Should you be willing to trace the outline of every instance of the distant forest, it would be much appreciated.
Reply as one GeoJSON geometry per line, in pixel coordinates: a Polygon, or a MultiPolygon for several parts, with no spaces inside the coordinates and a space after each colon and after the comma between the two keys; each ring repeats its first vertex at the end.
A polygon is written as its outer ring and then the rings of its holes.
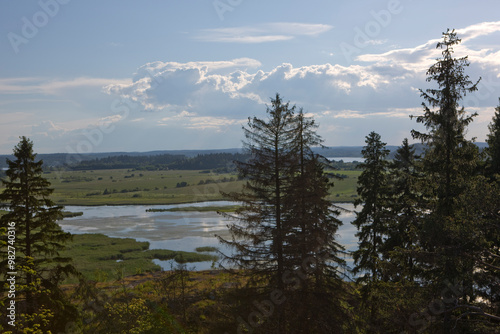
{"type": "MultiPolygon", "coordinates": [[[[180,170],[215,169],[230,170],[234,169],[233,161],[246,161],[250,157],[241,149],[225,149],[221,150],[180,150],[144,152],[140,153],[134,152],[117,152],[82,154],[75,156],[66,153],[38,154],[39,158],[44,161],[44,167],[59,168],[63,167],[72,170],[132,169],[145,170],[153,170],[176,169],[180,170]]],[[[338,146],[334,147],[314,148],[314,152],[328,158],[362,157],[362,146],[338,146]]],[[[0,155],[0,169],[7,167],[6,159],[13,159],[13,155],[0,155]]],[[[388,158],[392,159],[398,147],[394,146],[387,146],[391,153],[388,158]]],[[[423,144],[414,144],[417,154],[423,152],[423,144]]],[[[476,143],[480,149],[486,147],[487,143],[476,143]]],[[[0,176],[4,171],[0,170],[0,176]]]]}
{"type": "Polygon", "coordinates": [[[165,170],[169,169],[186,170],[200,170],[205,169],[226,171],[234,169],[234,165],[233,160],[244,161],[248,160],[249,156],[245,154],[237,153],[213,153],[209,154],[200,154],[194,157],[187,157],[183,155],[177,155],[165,154],[150,156],[136,156],[122,155],[83,161],[77,164],[65,166],[69,169],[76,170],[121,169],[150,170],[165,170]]]}
{"type": "MultiPolygon", "coordinates": [[[[221,150],[187,150],[155,151],[138,153],[136,152],[122,152],[94,153],[74,155],[65,153],[43,154],[38,154],[38,158],[44,161],[44,168],[64,168],[72,170],[132,169],[145,170],[159,170],[172,169],[185,170],[208,169],[234,169],[233,161],[248,161],[249,155],[245,154],[242,149],[223,149],[221,150]]],[[[326,157],[362,157],[361,150],[362,146],[346,146],[344,147],[320,148],[315,149],[316,153],[320,154],[326,157]]],[[[0,155],[0,169],[7,168],[6,160],[15,158],[11,155],[0,155]]],[[[388,148],[395,151],[398,147],[394,146],[388,148]]]]}

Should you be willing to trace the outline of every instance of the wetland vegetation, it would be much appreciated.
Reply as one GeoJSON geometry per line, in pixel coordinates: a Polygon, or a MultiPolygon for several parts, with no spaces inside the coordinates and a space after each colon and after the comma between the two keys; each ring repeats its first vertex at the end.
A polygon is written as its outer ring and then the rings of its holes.
{"type": "Polygon", "coordinates": [[[102,282],[116,280],[128,276],[151,272],[161,271],[161,267],[150,260],[154,259],[163,260],[172,260],[178,263],[183,263],[207,261],[214,261],[218,259],[216,255],[208,254],[199,254],[202,252],[214,252],[213,248],[209,247],[201,247],[195,252],[188,252],[158,249],[149,249],[149,243],[137,241],[131,238],[113,238],[100,234],[78,234],[72,236],[72,241],[67,243],[66,248],[60,255],[72,258],[75,266],[83,275],[87,279],[102,282]]]}

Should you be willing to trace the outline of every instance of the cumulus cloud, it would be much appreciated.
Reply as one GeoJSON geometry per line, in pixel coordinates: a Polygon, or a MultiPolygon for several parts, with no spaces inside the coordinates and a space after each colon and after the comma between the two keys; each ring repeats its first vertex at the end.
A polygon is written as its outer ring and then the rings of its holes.
{"type": "MultiPolygon", "coordinates": [[[[500,21],[496,22],[484,22],[456,30],[457,36],[463,41],[460,46],[455,47],[456,57],[468,56],[471,62],[483,66],[494,66],[497,70],[500,66],[500,52],[498,49],[498,43],[492,41],[489,46],[485,47],[485,43],[476,45],[473,41],[481,37],[500,33],[500,21]]],[[[441,54],[442,50],[436,48],[437,44],[443,39],[432,39],[425,43],[412,48],[405,48],[392,50],[381,54],[366,54],[358,56],[356,60],[364,62],[383,64],[395,64],[414,71],[425,71],[441,54]]]]}
{"type": "Polygon", "coordinates": [[[277,22],[250,26],[234,27],[228,28],[204,29],[197,34],[196,39],[209,42],[238,43],[261,43],[281,41],[294,39],[299,36],[315,36],[331,30],[334,26],[323,24],[312,24],[288,22],[277,22]]]}
{"type": "MultiPolygon", "coordinates": [[[[426,71],[440,56],[441,50],[435,48],[440,39],[433,39],[411,48],[402,48],[379,54],[367,54],[357,57],[358,63],[347,66],[336,64],[324,64],[296,67],[288,63],[284,63],[269,70],[263,71],[258,60],[246,58],[215,62],[153,62],[141,66],[132,77],[131,82],[110,84],[104,88],[104,92],[137,102],[143,110],[157,112],[164,116],[154,124],[158,126],[177,126],[187,129],[210,129],[215,131],[240,124],[247,116],[262,115],[271,98],[278,91],[283,98],[313,114],[329,129],[336,129],[347,120],[365,121],[367,127],[378,122],[383,125],[388,123],[381,120],[400,120],[407,119],[409,124],[414,124],[407,116],[420,114],[422,100],[418,88],[427,89],[426,71]]],[[[457,32],[464,34],[464,42],[455,48],[457,55],[467,54],[473,64],[467,71],[473,81],[483,75],[483,81],[479,88],[483,95],[470,94],[465,102],[467,107],[485,108],[490,105],[496,88],[500,85],[500,76],[491,74],[500,72],[500,49],[497,44],[474,44],[477,38],[500,32],[500,21],[467,27],[457,32]],[[488,79],[484,80],[485,73],[489,73],[488,79]]],[[[303,30],[303,35],[314,35],[326,31],[332,27],[306,26],[296,25],[292,32],[303,30]]],[[[245,27],[233,33],[240,36],[261,35],[261,29],[245,27]]],[[[270,32],[280,34],[291,24],[274,25],[270,32]]],[[[217,34],[231,34],[224,29],[219,29],[217,34]]]]}
{"type": "MultiPolygon", "coordinates": [[[[277,92],[286,97],[293,98],[294,102],[307,108],[322,109],[337,105],[339,109],[346,109],[353,105],[364,111],[368,106],[363,107],[360,97],[372,98],[374,105],[383,101],[389,102],[392,97],[384,92],[401,87],[402,83],[412,79],[415,75],[412,71],[393,65],[375,65],[365,66],[355,65],[347,67],[329,64],[304,66],[296,68],[291,64],[283,64],[269,71],[258,70],[253,73],[239,69],[227,74],[219,73],[218,64],[201,63],[197,64],[162,63],[158,62],[141,67],[134,76],[133,83],[126,85],[108,85],[105,89],[108,93],[121,95],[141,104],[144,110],[163,111],[179,114],[186,111],[199,116],[217,116],[241,118],[254,112],[264,104],[277,92]]],[[[405,95],[415,95],[410,89],[405,95]]]]}

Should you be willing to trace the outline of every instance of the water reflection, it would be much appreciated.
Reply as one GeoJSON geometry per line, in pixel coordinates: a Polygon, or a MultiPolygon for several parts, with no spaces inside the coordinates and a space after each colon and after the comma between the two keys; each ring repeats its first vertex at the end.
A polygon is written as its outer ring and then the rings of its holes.
{"type": "MultiPolygon", "coordinates": [[[[59,223],[65,231],[75,234],[88,233],[100,233],[112,237],[129,237],[141,241],[148,241],[151,249],[166,249],[184,251],[195,251],[196,247],[208,246],[217,247],[225,253],[229,253],[229,249],[223,249],[214,235],[219,235],[225,238],[230,237],[227,227],[229,221],[215,212],[146,212],[147,209],[166,209],[175,207],[202,206],[215,206],[234,205],[233,202],[225,201],[221,202],[208,202],[177,205],[156,205],[98,206],[94,207],[80,206],[67,206],[65,210],[73,212],[83,212],[82,216],[65,219],[59,223]]],[[[338,241],[349,250],[354,250],[358,242],[354,235],[357,229],[350,223],[354,218],[354,205],[349,203],[337,204],[348,211],[342,211],[338,218],[344,223],[338,231],[338,241]]],[[[212,266],[211,262],[188,263],[188,268],[199,270],[208,269],[212,266]]],[[[168,270],[171,266],[171,262],[155,260],[163,269],[168,270]]]]}

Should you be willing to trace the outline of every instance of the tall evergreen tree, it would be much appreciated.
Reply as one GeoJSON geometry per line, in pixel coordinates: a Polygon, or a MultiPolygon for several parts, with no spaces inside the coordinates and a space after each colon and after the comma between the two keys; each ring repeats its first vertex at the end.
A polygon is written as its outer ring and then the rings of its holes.
{"type": "Polygon", "coordinates": [[[283,103],[278,95],[272,101],[272,107],[267,110],[268,120],[253,118],[245,129],[246,146],[252,157],[247,163],[237,162],[237,168],[247,181],[241,193],[226,194],[230,199],[243,203],[236,213],[225,215],[238,221],[228,226],[232,235],[232,240],[219,239],[224,243],[235,248],[235,254],[227,259],[242,269],[241,273],[248,274],[248,286],[240,291],[242,295],[255,300],[243,300],[237,314],[256,314],[251,308],[255,305],[263,306],[257,300],[278,294],[284,297],[279,301],[275,300],[271,306],[268,298],[265,307],[260,307],[261,317],[268,319],[258,323],[250,319],[240,319],[240,326],[252,326],[254,332],[271,333],[292,333],[333,332],[341,330],[344,319],[341,298],[341,275],[339,267],[344,263],[339,254],[343,249],[335,240],[335,234],[341,223],[335,216],[339,213],[331,209],[331,204],[327,199],[332,183],[324,172],[325,162],[313,153],[311,148],[321,143],[321,138],[317,134],[315,121],[304,116],[301,110],[295,115],[295,108],[283,103]],[[249,322],[243,325],[243,320],[249,322]]]}
{"type": "Polygon", "coordinates": [[[420,208],[420,195],[417,188],[419,179],[417,169],[418,157],[415,153],[414,145],[409,145],[407,138],[403,140],[402,146],[398,148],[389,169],[388,205],[390,217],[388,224],[387,239],[384,243],[384,247],[383,252],[390,262],[390,266],[388,273],[392,281],[401,281],[414,282],[417,277],[418,270],[416,253],[419,246],[420,220],[422,215],[420,208]]]}
{"type": "Polygon", "coordinates": [[[442,48],[442,59],[438,59],[436,63],[427,70],[427,81],[436,83],[439,88],[420,90],[422,97],[427,101],[428,105],[423,102],[424,114],[416,117],[416,121],[425,125],[428,132],[423,132],[412,130],[412,136],[428,145],[424,158],[424,169],[436,179],[436,187],[434,191],[438,200],[437,205],[440,212],[445,215],[454,211],[453,198],[464,190],[463,180],[469,176],[475,171],[477,160],[475,145],[465,138],[467,127],[478,113],[468,114],[464,108],[459,106],[459,102],[468,93],[476,91],[479,81],[473,84],[470,80],[468,75],[464,74],[465,67],[470,65],[467,57],[453,58],[453,46],[461,42],[454,31],[443,33],[443,41],[438,43],[437,48],[442,48]],[[438,108],[432,111],[431,107],[438,108]]]}
{"type": "MultiPolygon", "coordinates": [[[[287,293],[289,300],[287,304],[290,313],[295,316],[288,319],[287,333],[336,332],[342,331],[343,319],[346,319],[341,302],[345,294],[342,279],[345,263],[339,256],[345,249],[335,241],[335,234],[342,223],[337,217],[339,210],[333,210],[331,202],[327,199],[330,189],[333,185],[332,181],[324,171],[326,159],[313,153],[311,148],[321,144],[322,140],[316,133],[317,126],[312,118],[306,118],[301,109],[295,118],[296,137],[294,141],[295,145],[296,163],[289,190],[284,197],[284,218],[289,229],[285,245],[285,251],[290,263],[290,269],[298,273],[289,281],[294,285],[292,290],[287,293]]],[[[292,271],[285,273],[285,278],[293,277],[292,271]]]]}
{"type": "MultiPolygon", "coordinates": [[[[228,256],[227,260],[234,265],[245,270],[249,275],[248,287],[253,289],[251,295],[255,297],[268,295],[270,291],[276,290],[283,293],[285,286],[283,276],[289,265],[285,253],[285,240],[289,227],[285,224],[283,211],[284,197],[290,186],[293,165],[295,160],[293,139],[295,139],[294,114],[295,107],[290,107],[288,103],[283,103],[278,93],[275,99],[271,100],[271,107],[267,109],[268,119],[250,118],[244,132],[246,138],[245,147],[252,158],[247,162],[235,162],[240,175],[247,180],[242,192],[226,194],[228,198],[243,203],[234,215],[225,215],[239,222],[228,225],[232,236],[232,241],[219,238],[222,243],[234,248],[236,252],[233,256],[228,256]]],[[[279,333],[284,333],[285,319],[281,308],[276,308],[272,315],[276,326],[273,330],[279,333]]]]}
{"type": "Polygon", "coordinates": [[[353,256],[355,263],[353,270],[355,274],[362,272],[363,274],[359,279],[360,282],[371,282],[379,280],[383,278],[381,259],[381,249],[383,245],[383,238],[387,231],[387,211],[386,213],[387,175],[388,162],[386,159],[390,151],[384,147],[386,144],[382,142],[379,134],[375,132],[371,132],[366,138],[366,145],[362,151],[364,162],[357,167],[364,169],[358,179],[358,186],[357,190],[359,197],[355,202],[356,206],[363,204],[361,211],[357,213],[356,219],[352,222],[358,229],[356,235],[359,240],[359,249],[354,252],[353,256]]]}
{"type": "MultiPolygon", "coordinates": [[[[422,278],[433,290],[437,297],[446,286],[458,283],[463,286],[461,296],[457,296],[457,303],[467,304],[475,299],[475,287],[474,280],[475,262],[473,254],[479,255],[482,243],[479,223],[471,212],[466,194],[474,182],[478,161],[478,151],[473,142],[465,138],[467,126],[473,121],[475,114],[468,114],[464,108],[459,106],[461,100],[466,94],[476,91],[478,82],[473,83],[464,72],[469,63],[467,57],[453,58],[453,47],[461,42],[454,31],[447,31],[443,36],[443,41],[437,44],[437,48],[443,49],[442,56],[427,72],[427,81],[436,83],[437,87],[420,92],[427,103],[423,103],[425,113],[415,119],[426,126],[427,132],[412,131],[413,137],[422,141],[427,147],[422,163],[422,170],[426,177],[421,190],[425,199],[423,209],[427,213],[423,221],[421,242],[424,251],[422,261],[425,265],[422,278]]],[[[434,330],[446,333],[452,332],[452,315],[457,306],[447,303],[441,328],[434,330]]],[[[455,332],[468,331],[465,325],[462,329],[454,328],[455,332]]],[[[462,324],[468,317],[460,317],[462,324]]]]}
{"type": "Polygon", "coordinates": [[[355,202],[356,206],[363,204],[361,211],[359,211],[353,223],[358,229],[356,235],[359,240],[357,250],[353,252],[354,265],[353,274],[360,274],[356,281],[362,284],[362,290],[363,304],[367,312],[368,332],[377,333],[382,329],[380,311],[383,303],[379,295],[380,282],[387,279],[384,270],[383,256],[384,240],[387,233],[387,221],[388,217],[387,206],[387,175],[388,163],[386,159],[389,153],[379,134],[372,131],[366,138],[366,145],[362,151],[365,161],[358,166],[364,170],[359,177],[357,190],[359,197],[355,202]]]}
{"type": "Polygon", "coordinates": [[[486,150],[488,156],[487,161],[487,173],[492,177],[496,174],[500,174],[500,103],[495,109],[495,113],[491,123],[490,123],[488,127],[490,132],[487,137],[488,148],[486,150]]]}
{"type": "Polygon", "coordinates": [[[71,235],[62,231],[56,221],[62,217],[61,209],[52,202],[49,197],[54,190],[50,188],[50,184],[42,175],[42,167],[43,161],[35,161],[36,155],[33,151],[33,144],[27,137],[22,137],[20,142],[14,149],[15,160],[7,160],[9,168],[6,173],[8,178],[2,181],[5,187],[4,191],[0,194],[0,201],[9,211],[0,218],[0,226],[15,232],[15,240],[5,246],[15,247],[15,267],[10,267],[8,253],[9,247],[2,247],[2,260],[0,264],[3,270],[10,268],[8,272],[17,272],[16,281],[17,288],[16,295],[17,314],[22,314],[26,321],[17,323],[18,327],[34,328],[37,326],[44,331],[51,330],[55,332],[64,331],[67,323],[75,320],[76,310],[68,302],[58,285],[65,279],[66,275],[76,272],[73,266],[69,263],[71,259],[60,257],[59,252],[64,249],[64,243],[71,239],[71,235]]]}

